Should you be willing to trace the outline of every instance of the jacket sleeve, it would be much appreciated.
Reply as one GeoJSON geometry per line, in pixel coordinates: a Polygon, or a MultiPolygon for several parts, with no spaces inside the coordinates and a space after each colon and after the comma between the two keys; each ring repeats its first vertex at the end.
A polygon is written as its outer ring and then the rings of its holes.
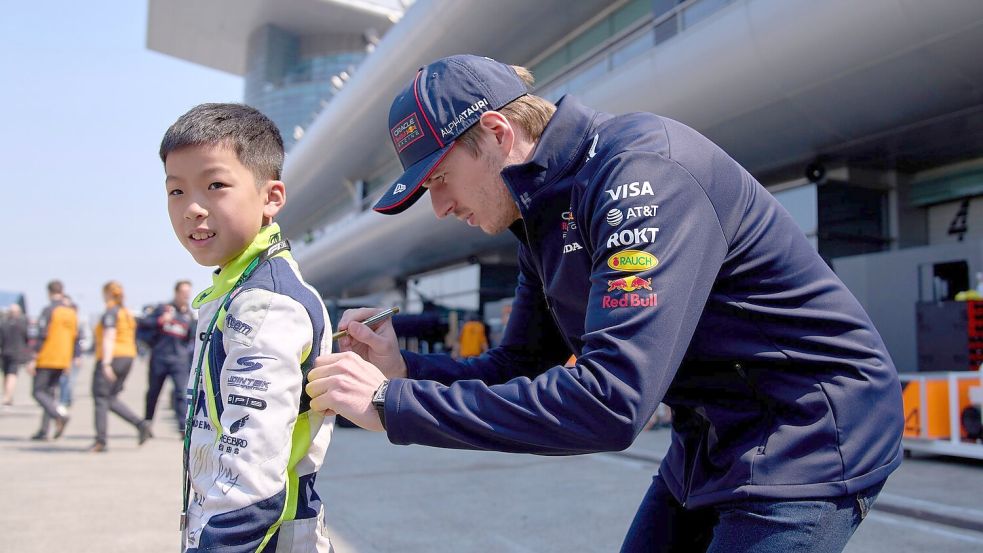
{"type": "Polygon", "coordinates": [[[569,454],[622,449],[630,445],[664,396],[686,351],[728,247],[715,211],[703,187],[687,170],[669,158],[654,153],[626,152],[608,158],[583,189],[577,214],[593,257],[586,311],[584,345],[574,368],[555,366],[535,378],[521,377],[493,386],[479,381],[459,381],[449,386],[432,381],[394,380],[385,398],[387,430],[392,443],[547,454],[569,454]],[[647,182],[652,188],[652,195],[615,198],[618,185],[647,182]],[[625,231],[639,239],[629,249],[609,244],[611,233],[625,231]],[[644,205],[658,205],[655,215],[626,218],[627,209],[644,205]],[[628,265],[615,260],[616,254],[632,249],[640,254],[621,253],[632,258],[628,265]],[[626,279],[620,288],[610,282],[626,279]]]}
{"type": "Polygon", "coordinates": [[[517,288],[511,314],[501,344],[479,356],[457,361],[444,354],[425,355],[403,352],[410,378],[420,380],[432,380],[448,385],[459,380],[477,379],[489,384],[503,383],[518,376],[534,377],[549,368],[562,362],[571,355],[547,310],[542,291],[542,285],[526,258],[527,251],[524,247],[520,250],[519,261],[520,269],[517,288]]]}
{"type": "Polygon", "coordinates": [[[163,305],[157,305],[152,312],[144,316],[138,317],[137,324],[140,329],[145,330],[157,331],[160,327],[158,320],[163,311],[163,305]]]}
{"type": "Polygon", "coordinates": [[[37,322],[37,337],[33,346],[34,353],[40,352],[47,338],[49,324],[52,313],[52,309],[50,305],[42,310],[37,322]]]}
{"type": "Polygon", "coordinates": [[[288,467],[292,452],[292,434],[298,421],[302,388],[301,360],[310,353],[313,329],[309,316],[301,304],[287,296],[260,289],[248,289],[238,294],[232,301],[220,327],[226,355],[220,374],[221,406],[220,410],[221,436],[206,455],[210,457],[208,469],[213,470],[214,482],[205,495],[194,498],[207,523],[194,538],[193,542],[199,550],[220,551],[225,553],[255,551],[278,526],[288,501],[287,488],[288,467]]]}

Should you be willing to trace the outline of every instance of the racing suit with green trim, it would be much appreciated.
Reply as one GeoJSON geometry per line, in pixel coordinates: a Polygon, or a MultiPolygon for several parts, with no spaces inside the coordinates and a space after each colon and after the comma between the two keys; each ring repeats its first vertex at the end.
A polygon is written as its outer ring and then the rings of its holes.
{"type": "MultiPolygon", "coordinates": [[[[333,429],[333,419],[310,410],[304,379],[318,354],[330,352],[330,321],[318,293],[305,283],[288,251],[282,251],[263,263],[236,288],[236,284],[251,261],[280,238],[277,224],[264,227],[250,246],[238,257],[214,275],[213,286],[201,293],[193,303],[200,311],[194,360],[203,359],[191,428],[189,468],[191,494],[184,538],[186,551],[254,552],[331,551],[320,501],[313,484],[333,429]],[[214,317],[216,324],[209,336],[208,327],[214,317]]],[[[196,387],[194,369],[189,382],[189,396],[196,387]]]]}

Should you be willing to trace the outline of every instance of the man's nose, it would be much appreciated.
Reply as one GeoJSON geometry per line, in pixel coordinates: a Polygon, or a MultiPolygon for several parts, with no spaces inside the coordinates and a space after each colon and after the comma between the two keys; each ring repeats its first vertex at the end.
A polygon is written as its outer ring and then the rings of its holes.
{"type": "Polygon", "coordinates": [[[438,219],[442,219],[454,212],[454,203],[447,195],[440,191],[430,190],[431,202],[435,215],[438,219]]]}

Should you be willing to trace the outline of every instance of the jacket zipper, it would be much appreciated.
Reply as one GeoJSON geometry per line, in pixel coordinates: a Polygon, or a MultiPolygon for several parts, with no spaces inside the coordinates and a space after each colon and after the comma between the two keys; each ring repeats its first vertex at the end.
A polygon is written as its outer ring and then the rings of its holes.
{"type": "MultiPolygon", "coordinates": [[[[547,310],[550,314],[552,319],[564,342],[567,346],[572,355],[576,355],[577,351],[569,340],[564,330],[551,305],[547,289],[545,276],[543,268],[534,254],[533,254],[533,262],[539,274],[542,285],[543,294],[547,310]]],[[[532,251],[532,242],[524,219],[522,223],[524,233],[526,237],[526,243],[532,251]]]]}

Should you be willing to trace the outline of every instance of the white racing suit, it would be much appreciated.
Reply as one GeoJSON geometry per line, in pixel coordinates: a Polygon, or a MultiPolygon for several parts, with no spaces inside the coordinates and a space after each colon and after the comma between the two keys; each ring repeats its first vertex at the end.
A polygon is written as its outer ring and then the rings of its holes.
{"type": "MultiPolygon", "coordinates": [[[[324,527],[323,508],[313,485],[333,429],[333,419],[310,410],[305,377],[318,354],[330,352],[330,321],[318,294],[304,282],[288,251],[280,253],[259,267],[223,304],[223,300],[249,262],[279,234],[275,224],[263,229],[251,247],[214,277],[215,285],[197,297],[194,305],[200,309],[195,362],[205,346],[197,403],[191,427],[189,467],[191,491],[183,540],[187,552],[219,551],[224,553],[253,552],[326,552],[332,550],[324,527]],[[211,336],[204,335],[217,310],[221,309],[211,336]]],[[[189,396],[195,385],[195,370],[191,373],[189,396]]]]}

